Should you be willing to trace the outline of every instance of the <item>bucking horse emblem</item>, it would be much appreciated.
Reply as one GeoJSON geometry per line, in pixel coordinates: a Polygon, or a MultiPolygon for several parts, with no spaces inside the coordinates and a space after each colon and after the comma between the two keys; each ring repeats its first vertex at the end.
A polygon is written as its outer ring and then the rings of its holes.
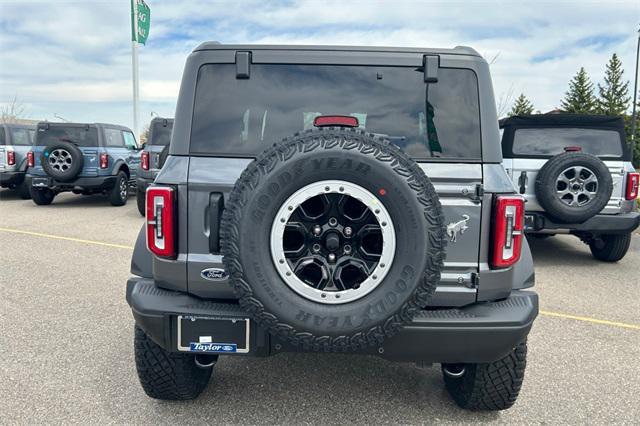
{"type": "Polygon", "coordinates": [[[450,241],[455,243],[457,240],[458,233],[463,234],[468,228],[467,224],[470,218],[471,217],[463,213],[462,217],[463,219],[457,222],[451,223],[447,225],[447,234],[449,237],[450,241]]]}

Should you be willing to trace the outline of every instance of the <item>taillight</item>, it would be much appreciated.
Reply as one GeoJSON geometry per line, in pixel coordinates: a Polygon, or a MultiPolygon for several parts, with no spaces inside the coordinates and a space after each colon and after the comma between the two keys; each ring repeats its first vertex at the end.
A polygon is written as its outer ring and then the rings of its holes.
{"type": "Polygon", "coordinates": [[[633,200],[637,198],[639,194],[640,180],[640,173],[635,172],[627,173],[627,178],[626,191],[625,196],[627,200],[633,200]]]}
{"type": "Polygon", "coordinates": [[[141,154],[141,168],[144,170],[149,170],[149,152],[145,151],[144,150],[141,154]]]}
{"type": "Polygon", "coordinates": [[[30,167],[34,167],[35,165],[35,159],[33,151],[29,151],[28,153],[27,151],[27,166],[30,167]]]}
{"type": "Polygon", "coordinates": [[[7,151],[6,155],[7,159],[7,164],[10,165],[15,165],[15,152],[13,151],[7,151]]]}
{"type": "Polygon", "coordinates": [[[176,252],[175,242],[176,226],[177,218],[175,214],[175,190],[170,187],[149,187],[146,191],[146,222],[147,246],[149,250],[157,256],[170,258],[175,256],[176,252]]]}
{"type": "Polygon", "coordinates": [[[108,167],[108,154],[106,153],[101,153],[100,156],[100,168],[103,169],[107,169],[108,167]]]}
{"type": "Polygon", "coordinates": [[[325,116],[319,116],[315,117],[313,124],[316,127],[336,126],[349,127],[359,127],[359,120],[355,117],[351,116],[331,115],[327,115],[325,116]]]}
{"type": "Polygon", "coordinates": [[[492,268],[497,269],[506,268],[516,263],[520,258],[522,245],[524,222],[524,200],[521,196],[505,195],[495,196],[493,208],[492,239],[492,254],[490,262],[492,268]]]}

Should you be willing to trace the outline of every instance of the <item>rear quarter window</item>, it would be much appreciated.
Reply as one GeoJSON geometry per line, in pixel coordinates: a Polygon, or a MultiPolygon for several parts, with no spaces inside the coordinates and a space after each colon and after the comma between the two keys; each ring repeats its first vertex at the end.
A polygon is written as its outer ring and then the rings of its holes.
{"type": "Polygon", "coordinates": [[[0,127],[0,145],[6,145],[6,136],[4,127],[0,127]]]}
{"type": "Polygon", "coordinates": [[[171,139],[172,127],[172,122],[167,123],[166,127],[162,122],[156,122],[153,126],[151,133],[151,137],[149,143],[152,145],[164,146],[169,145],[171,139]]]}
{"type": "Polygon", "coordinates": [[[623,153],[622,141],[619,132],[612,130],[585,128],[523,128],[515,130],[512,150],[514,155],[535,156],[553,156],[563,153],[566,147],[580,147],[583,152],[602,157],[622,157],[623,153]]]}
{"type": "Polygon", "coordinates": [[[416,159],[425,159],[437,157],[459,159],[481,159],[480,122],[477,80],[474,72],[467,69],[440,69],[438,83],[425,84],[421,68],[330,65],[296,65],[252,64],[250,79],[237,79],[235,64],[205,64],[199,70],[195,97],[190,150],[194,155],[208,155],[254,157],[277,141],[312,126],[313,120],[317,115],[349,115],[357,117],[361,127],[369,132],[387,135],[395,143],[416,159]]]}

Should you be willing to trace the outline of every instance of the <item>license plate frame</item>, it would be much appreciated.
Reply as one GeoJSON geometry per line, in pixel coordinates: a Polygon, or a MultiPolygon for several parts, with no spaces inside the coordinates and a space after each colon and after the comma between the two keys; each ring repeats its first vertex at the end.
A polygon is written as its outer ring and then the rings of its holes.
{"type": "Polygon", "coordinates": [[[177,323],[177,349],[182,352],[199,353],[230,354],[244,354],[250,352],[250,338],[251,324],[250,319],[237,317],[219,317],[179,315],[176,317],[177,323]]]}
{"type": "Polygon", "coordinates": [[[52,183],[52,179],[47,177],[34,177],[31,179],[31,183],[32,187],[41,188],[46,188],[50,187],[52,183]]]}

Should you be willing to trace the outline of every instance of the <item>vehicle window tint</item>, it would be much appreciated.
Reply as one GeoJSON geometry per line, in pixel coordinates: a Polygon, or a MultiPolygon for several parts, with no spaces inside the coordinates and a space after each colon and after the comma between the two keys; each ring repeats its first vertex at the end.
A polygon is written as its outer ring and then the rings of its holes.
{"type": "Polygon", "coordinates": [[[98,141],[97,128],[90,126],[49,126],[48,128],[44,127],[39,127],[36,137],[36,145],[46,145],[61,141],[67,141],[81,147],[94,147],[98,146],[98,141]]]}
{"type": "Polygon", "coordinates": [[[11,132],[11,141],[12,145],[17,146],[32,146],[31,140],[28,129],[18,129],[14,128],[10,130],[11,132]]]}
{"type": "Polygon", "coordinates": [[[152,137],[149,144],[164,146],[169,145],[171,138],[171,134],[173,125],[172,122],[168,122],[166,126],[161,122],[155,122],[151,134],[152,137]]]}
{"type": "Polygon", "coordinates": [[[6,145],[6,140],[5,131],[4,127],[0,127],[0,145],[6,145]]]}
{"type": "Polygon", "coordinates": [[[124,142],[121,130],[119,130],[104,128],[104,136],[105,140],[104,145],[107,147],[124,147],[124,142]]]}
{"type": "Polygon", "coordinates": [[[621,137],[617,131],[611,130],[579,128],[524,128],[515,130],[513,146],[513,154],[518,155],[551,156],[563,153],[565,147],[581,147],[583,152],[602,157],[619,157],[623,154],[621,137]]]}
{"type": "Polygon", "coordinates": [[[124,142],[126,147],[129,149],[137,149],[137,146],[134,135],[130,132],[126,131],[123,131],[122,134],[124,138],[124,142]]]}
{"type": "Polygon", "coordinates": [[[234,64],[209,64],[200,68],[197,84],[191,138],[191,152],[195,154],[255,156],[273,143],[304,129],[311,128],[314,118],[319,115],[350,115],[358,118],[360,126],[370,132],[387,135],[396,144],[416,158],[443,157],[480,158],[480,132],[477,81],[472,70],[456,69],[441,69],[438,83],[426,85],[421,68],[397,67],[314,65],[252,65],[250,79],[236,79],[236,69],[234,64]]]}

